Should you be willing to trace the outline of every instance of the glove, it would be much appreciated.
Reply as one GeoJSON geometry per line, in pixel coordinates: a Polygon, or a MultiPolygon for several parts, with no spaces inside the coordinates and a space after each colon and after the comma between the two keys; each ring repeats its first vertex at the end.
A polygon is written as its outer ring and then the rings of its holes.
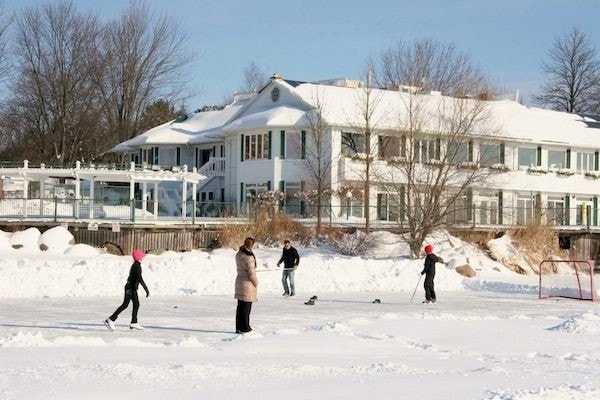
{"type": "Polygon", "coordinates": [[[278,263],[277,266],[278,269],[280,267],[280,263],[278,263]]]}
{"type": "Polygon", "coordinates": [[[425,274],[426,273],[422,272],[420,274],[421,276],[425,274]]]}
{"type": "Polygon", "coordinates": [[[146,291],[146,297],[149,297],[149,291],[146,291]]]}

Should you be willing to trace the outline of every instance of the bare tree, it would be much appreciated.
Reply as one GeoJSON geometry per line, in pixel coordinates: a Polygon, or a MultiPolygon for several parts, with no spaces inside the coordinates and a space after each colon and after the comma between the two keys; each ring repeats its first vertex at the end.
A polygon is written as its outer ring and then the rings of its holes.
{"type": "Polygon", "coordinates": [[[140,132],[140,121],[145,110],[156,101],[160,99],[173,103],[184,99],[186,82],[184,71],[194,57],[187,50],[185,37],[174,18],[164,15],[155,15],[144,1],[132,0],[127,8],[118,20],[108,23],[104,29],[103,40],[98,52],[100,60],[96,76],[96,84],[101,94],[101,104],[107,131],[107,137],[105,149],[131,138],[140,132]]]}
{"type": "Polygon", "coordinates": [[[466,212],[470,206],[465,199],[472,188],[485,188],[490,175],[495,173],[493,169],[485,167],[485,160],[491,156],[483,151],[474,151],[473,131],[486,132],[488,136],[485,142],[494,144],[496,131],[492,124],[487,102],[476,98],[461,98],[408,93],[400,93],[403,103],[399,110],[399,129],[387,132],[379,143],[396,144],[382,150],[388,161],[387,166],[376,170],[383,192],[388,193],[390,206],[396,209],[398,222],[408,230],[408,241],[413,257],[419,256],[421,247],[427,235],[455,220],[456,205],[460,204],[458,212],[466,212]]]}
{"type": "Polygon", "coordinates": [[[490,143],[494,141],[495,128],[491,125],[486,99],[491,96],[489,87],[483,75],[473,66],[469,56],[456,50],[455,46],[425,39],[410,43],[400,42],[396,48],[385,51],[380,58],[377,82],[388,88],[398,90],[398,96],[401,100],[397,109],[388,113],[396,119],[387,126],[398,126],[379,133],[378,141],[379,157],[388,161],[387,165],[378,164],[374,173],[378,178],[379,190],[387,195],[387,206],[395,210],[395,217],[407,231],[407,240],[414,258],[419,256],[422,243],[428,235],[440,227],[444,227],[450,214],[454,212],[456,204],[464,200],[471,188],[484,185],[491,172],[490,168],[482,168],[481,161],[489,156],[473,150],[472,133],[479,128],[488,134],[490,143]],[[442,92],[436,94],[429,91],[442,92]]]}
{"type": "Polygon", "coordinates": [[[534,96],[535,103],[552,109],[571,113],[590,112],[598,112],[600,101],[598,97],[600,85],[600,64],[597,58],[596,50],[585,33],[574,27],[569,33],[562,37],[557,37],[548,53],[548,59],[543,62],[542,67],[546,77],[539,94],[534,96]]]}
{"type": "Polygon", "coordinates": [[[317,217],[316,232],[319,236],[322,227],[323,209],[324,204],[331,196],[331,175],[333,160],[331,154],[331,140],[328,134],[329,128],[324,116],[326,112],[326,100],[317,90],[314,94],[312,102],[314,108],[306,112],[301,128],[305,128],[305,154],[303,159],[308,179],[307,184],[314,189],[314,196],[310,196],[310,201],[314,202],[316,209],[317,217]]]}
{"type": "Polygon", "coordinates": [[[383,51],[378,64],[377,82],[381,87],[390,88],[406,87],[415,90],[425,92],[433,90],[449,95],[460,96],[481,94],[473,91],[486,86],[486,82],[480,71],[474,67],[468,54],[458,51],[454,44],[446,44],[430,39],[421,39],[413,42],[399,41],[396,46],[383,51]]]}
{"type": "MultiPolygon", "coordinates": [[[[373,89],[373,65],[369,63],[364,67],[365,85],[358,90],[355,112],[359,114],[358,119],[350,118],[359,122],[357,123],[350,123],[353,133],[359,134],[364,143],[361,149],[355,147],[356,151],[360,150],[365,153],[359,153],[355,156],[360,160],[361,171],[359,171],[362,180],[361,184],[363,193],[363,213],[365,220],[365,232],[368,234],[371,228],[371,205],[370,201],[372,182],[372,167],[376,157],[377,142],[373,140],[376,138],[375,132],[383,121],[381,121],[382,113],[377,111],[381,98],[381,91],[373,89]],[[364,164],[364,171],[362,168],[364,164]]],[[[343,140],[351,140],[353,135],[346,135],[343,140]]]]}
{"type": "Polygon", "coordinates": [[[8,61],[8,55],[9,51],[8,46],[8,31],[10,26],[12,22],[12,17],[7,11],[3,3],[0,1],[0,81],[3,81],[8,75],[10,71],[10,67],[8,61]]]}
{"type": "Polygon", "coordinates": [[[26,156],[33,160],[61,162],[69,163],[82,158],[98,145],[93,139],[99,137],[94,133],[98,118],[96,96],[91,80],[92,56],[99,33],[97,16],[79,13],[72,3],[59,3],[27,8],[16,16],[13,48],[15,56],[16,79],[10,87],[11,95],[5,108],[3,121],[4,129],[13,129],[10,135],[11,144],[25,151],[19,157],[26,156]]]}
{"type": "Polygon", "coordinates": [[[243,84],[240,90],[244,92],[257,92],[270,82],[270,76],[260,67],[254,62],[252,62],[244,68],[244,75],[243,84]]]}

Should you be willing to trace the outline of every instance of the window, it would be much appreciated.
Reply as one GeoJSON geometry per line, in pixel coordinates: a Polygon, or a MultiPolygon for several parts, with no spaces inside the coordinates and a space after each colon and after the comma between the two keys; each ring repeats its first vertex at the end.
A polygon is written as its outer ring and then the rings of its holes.
{"type": "Polygon", "coordinates": [[[301,202],[299,198],[295,197],[295,194],[301,190],[301,182],[289,182],[282,182],[283,187],[279,189],[285,194],[285,212],[289,214],[299,215],[301,212],[301,202]]]}
{"type": "Polygon", "coordinates": [[[401,198],[401,194],[389,194],[381,193],[377,195],[377,216],[378,220],[393,221],[400,221],[404,213],[404,206],[403,202],[401,198]]]}
{"type": "Polygon", "coordinates": [[[406,136],[394,136],[378,135],[378,154],[379,158],[383,159],[387,159],[393,157],[406,157],[406,136]]]}
{"type": "Polygon", "coordinates": [[[557,170],[567,168],[567,155],[565,150],[548,150],[548,164],[549,170],[557,170]]]}
{"type": "Polygon", "coordinates": [[[533,218],[533,201],[530,195],[523,196],[519,196],[517,199],[517,225],[525,225],[532,222],[533,218]]]}
{"type": "Polygon", "coordinates": [[[564,198],[560,197],[552,198],[554,197],[549,197],[547,201],[547,209],[546,216],[548,224],[559,225],[565,225],[565,207],[564,198]]]}
{"type": "Polygon", "coordinates": [[[531,166],[537,166],[537,149],[532,147],[518,147],[518,166],[528,168],[531,166]]]}
{"type": "Polygon", "coordinates": [[[177,163],[176,148],[160,148],[158,152],[159,154],[158,160],[159,159],[160,160],[160,164],[164,166],[170,166],[177,165],[177,163]]]}
{"type": "Polygon", "coordinates": [[[591,171],[595,170],[595,152],[577,152],[577,164],[576,168],[578,173],[582,173],[586,171],[591,171]]]}
{"type": "Polygon", "coordinates": [[[300,132],[285,132],[285,159],[302,159],[302,136],[300,132]]]}
{"type": "Polygon", "coordinates": [[[341,151],[343,156],[351,157],[359,153],[365,153],[365,143],[364,136],[360,134],[346,132],[342,132],[342,138],[341,147],[342,145],[341,151]]]}
{"type": "Polygon", "coordinates": [[[455,142],[448,143],[447,154],[448,162],[451,164],[458,164],[464,162],[472,161],[472,142],[463,142],[459,143],[455,142]]]}
{"type": "Polygon", "coordinates": [[[214,153],[213,149],[206,149],[196,148],[196,167],[199,168],[208,162],[210,158],[214,153]]]}
{"type": "Polygon", "coordinates": [[[481,165],[488,167],[497,164],[505,164],[504,155],[504,144],[480,144],[480,161],[481,165]]]}
{"type": "Polygon", "coordinates": [[[414,158],[416,162],[426,163],[433,159],[440,160],[440,139],[427,140],[423,139],[424,140],[416,140],[414,143],[414,158]]]}
{"type": "Polygon", "coordinates": [[[243,160],[261,160],[270,158],[270,133],[264,133],[262,134],[251,134],[243,136],[243,160]]]}

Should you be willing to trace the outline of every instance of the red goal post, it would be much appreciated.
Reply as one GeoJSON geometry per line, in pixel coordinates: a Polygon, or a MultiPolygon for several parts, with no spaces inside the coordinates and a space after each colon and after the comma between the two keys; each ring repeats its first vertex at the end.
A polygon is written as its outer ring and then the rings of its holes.
{"type": "Polygon", "coordinates": [[[597,301],[600,299],[596,290],[594,268],[594,260],[556,260],[550,259],[541,261],[539,265],[539,299],[544,299],[554,297],[559,297],[593,301],[597,301]],[[561,265],[566,263],[568,268],[564,268],[560,271],[555,270],[557,265],[561,265]],[[548,264],[552,264],[553,271],[550,271],[551,268],[543,268],[548,264]]]}

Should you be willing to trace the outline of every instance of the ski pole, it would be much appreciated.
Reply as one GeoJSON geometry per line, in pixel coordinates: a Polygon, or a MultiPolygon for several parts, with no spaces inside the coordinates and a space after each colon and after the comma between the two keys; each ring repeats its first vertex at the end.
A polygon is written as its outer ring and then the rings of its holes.
{"type": "Polygon", "coordinates": [[[418,281],[411,298],[410,301],[411,304],[413,300],[417,290],[418,286],[419,286],[422,275],[419,275],[419,277],[418,281]]]}

